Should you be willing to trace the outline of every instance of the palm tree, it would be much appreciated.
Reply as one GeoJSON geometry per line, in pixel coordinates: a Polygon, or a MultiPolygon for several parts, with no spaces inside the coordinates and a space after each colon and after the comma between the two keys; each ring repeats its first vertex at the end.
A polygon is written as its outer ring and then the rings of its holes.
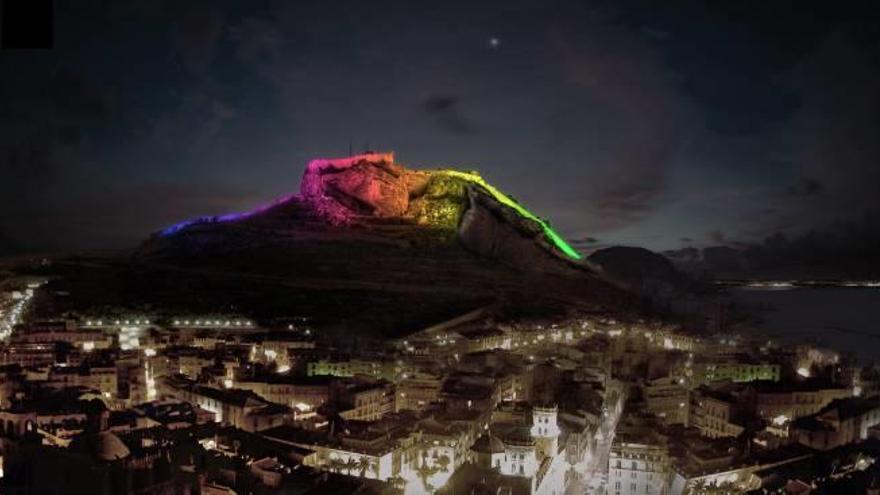
{"type": "Polygon", "coordinates": [[[686,493],[693,495],[702,494],[706,486],[705,480],[697,480],[699,481],[689,483],[690,486],[687,489],[686,493]]]}
{"type": "Polygon", "coordinates": [[[326,465],[328,469],[332,472],[340,472],[343,466],[343,462],[339,458],[333,457],[329,459],[326,465]]]}
{"type": "Polygon", "coordinates": [[[735,482],[727,481],[720,484],[714,485],[708,493],[710,495],[732,495],[737,493],[741,493],[741,491],[735,482]]]}
{"type": "Polygon", "coordinates": [[[687,493],[693,495],[731,495],[737,493],[741,493],[741,489],[733,482],[724,482],[720,484],[709,484],[703,479],[692,485],[687,493]]]}
{"type": "Polygon", "coordinates": [[[345,462],[343,467],[346,469],[346,474],[351,475],[352,471],[356,470],[358,467],[358,461],[354,460],[353,458],[349,457],[345,462]]]}
{"type": "Polygon", "coordinates": [[[358,459],[357,463],[360,470],[360,476],[366,479],[366,473],[372,466],[371,460],[367,456],[363,456],[358,459]]]}

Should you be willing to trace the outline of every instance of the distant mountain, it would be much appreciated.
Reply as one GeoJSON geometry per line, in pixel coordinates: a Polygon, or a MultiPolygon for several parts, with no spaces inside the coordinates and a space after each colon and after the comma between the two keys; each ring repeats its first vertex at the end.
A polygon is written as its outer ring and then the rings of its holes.
{"type": "Polygon", "coordinates": [[[413,170],[396,163],[392,154],[371,153],[343,159],[311,161],[304,174],[299,192],[250,212],[197,218],[161,230],[124,258],[71,258],[54,264],[63,276],[52,284],[66,296],[53,301],[53,310],[92,311],[97,305],[160,308],[164,312],[236,311],[260,317],[305,315],[326,327],[383,337],[400,335],[479,307],[491,307],[498,316],[553,313],[556,317],[574,312],[627,312],[634,297],[606,280],[541,219],[472,172],[452,170],[413,170]]]}
{"type": "Polygon", "coordinates": [[[601,268],[606,276],[620,285],[632,291],[648,297],[669,297],[684,292],[688,287],[691,281],[686,275],[678,270],[669,259],[662,255],[640,247],[634,247],[616,246],[599,250],[591,254],[588,259],[592,263],[601,268]]]}
{"type": "Polygon", "coordinates": [[[862,280],[880,277],[880,230],[876,229],[880,219],[873,215],[866,215],[833,225],[826,229],[805,232],[791,237],[779,232],[770,235],[761,242],[731,246],[688,247],[664,253],[682,270],[700,277],[710,277],[718,279],[792,279],[800,280],[821,279],[845,279],[862,280]]]}

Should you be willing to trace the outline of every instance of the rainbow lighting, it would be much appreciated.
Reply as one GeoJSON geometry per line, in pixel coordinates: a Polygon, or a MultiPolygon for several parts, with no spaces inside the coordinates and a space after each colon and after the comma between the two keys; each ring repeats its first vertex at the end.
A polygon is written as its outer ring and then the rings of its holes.
{"type": "Polygon", "coordinates": [[[180,231],[192,225],[210,223],[221,223],[232,222],[245,219],[263,212],[275,206],[288,202],[296,196],[295,194],[289,194],[270,203],[264,204],[252,210],[244,212],[239,212],[213,216],[203,216],[189,219],[173,225],[164,229],[158,233],[162,236],[168,236],[180,231]]]}
{"type": "MultiPolygon", "coordinates": [[[[187,220],[163,229],[159,232],[159,236],[169,236],[191,226],[200,224],[233,222],[245,219],[263,212],[273,207],[297,198],[319,200],[324,197],[320,176],[326,171],[332,169],[343,170],[351,167],[362,161],[394,164],[394,153],[368,153],[361,155],[336,159],[322,159],[312,160],[308,165],[301,184],[301,195],[292,194],[249,211],[213,216],[203,216],[187,220]]],[[[571,246],[543,220],[484,180],[479,174],[448,169],[428,171],[429,175],[444,177],[460,180],[479,187],[500,203],[512,209],[523,218],[536,222],[542,229],[547,240],[562,253],[573,260],[582,260],[582,255],[571,246]]],[[[334,203],[326,206],[327,211],[342,209],[341,205],[334,203]]],[[[404,170],[402,166],[397,165],[400,169],[404,170]]]]}
{"type": "Polygon", "coordinates": [[[504,194],[488,183],[480,176],[476,174],[463,172],[452,170],[443,170],[438,173],[461,179],[479,186],[486,190],[495,200],[511,208],[523,217],[536,222],[540,225],[543,230],[546,237],[561,251],[569,257],[575,260],[579,260],[583,257],[545,222],[508,196],[504,194]]]}

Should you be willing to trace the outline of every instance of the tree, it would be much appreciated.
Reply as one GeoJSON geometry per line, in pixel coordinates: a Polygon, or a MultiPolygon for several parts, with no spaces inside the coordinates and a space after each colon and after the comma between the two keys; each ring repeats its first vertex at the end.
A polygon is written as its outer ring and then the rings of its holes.
{"type": "Polygon", "coordinates": [[[706,486],[706,481],[701,479],[695,482],[690,482],[685,492],[690,495],[695,495],[702,494],[706,486]]]}
{"type": "Polygon", "coordinates": [[[735,495],[742,492],[742,490],[735,482],[725,482],[720,484],[708,483],[704,480],[700,480],[692,485],[686,492],[688,495],[735,495]]]}
{"type": "Polygon", "coordinates": [[[340,472],[343,466],[343,462],[338,458],[334,457],[330,458],[326,465],[328,469],[332,472],[340,472]]]}
{"type": "Polygon", "coordinates": [[[366,456],[361,456],[357,462],[361,477],[366,478],[367,471],[371,470],[372,464],[370,459],[366,456]]]}
{"type": "Polygon", "coordinates": [[[349,457],[345,462],[343,467],[346,471],[346,474],[350,475],[354,471],[358,468],[358,461],[354,460],[353,458],[349,457]]]}

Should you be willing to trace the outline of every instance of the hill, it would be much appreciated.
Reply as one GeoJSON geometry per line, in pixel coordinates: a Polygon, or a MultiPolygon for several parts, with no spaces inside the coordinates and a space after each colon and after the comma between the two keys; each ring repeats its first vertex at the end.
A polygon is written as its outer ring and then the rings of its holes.
{"type": "Polygon", "coordinates": [[[159,231],[130,253],[113,257],[76,256],[56,261],[53,270],[62,277],[50,284],[55,293],[65,293],[42,305],[56,311],[93,312],[105,307],[129,307],[170,314],[205,311],[243,313],[259,319],[296,316],[310,317],[319,326],[379,337],[401,336],[435,322],[480,307],[491,307],[498,318],[526,315],[564,316],[573,312],[607,313],[627,310],[632,297],[605,280],[543,220],[472,172],[449,170],[410,170],[395,162],[392,154],[368,154],[336,160],[314,160],[306,169],[299,192],[249,212],[192,219],[159,231]]]}

